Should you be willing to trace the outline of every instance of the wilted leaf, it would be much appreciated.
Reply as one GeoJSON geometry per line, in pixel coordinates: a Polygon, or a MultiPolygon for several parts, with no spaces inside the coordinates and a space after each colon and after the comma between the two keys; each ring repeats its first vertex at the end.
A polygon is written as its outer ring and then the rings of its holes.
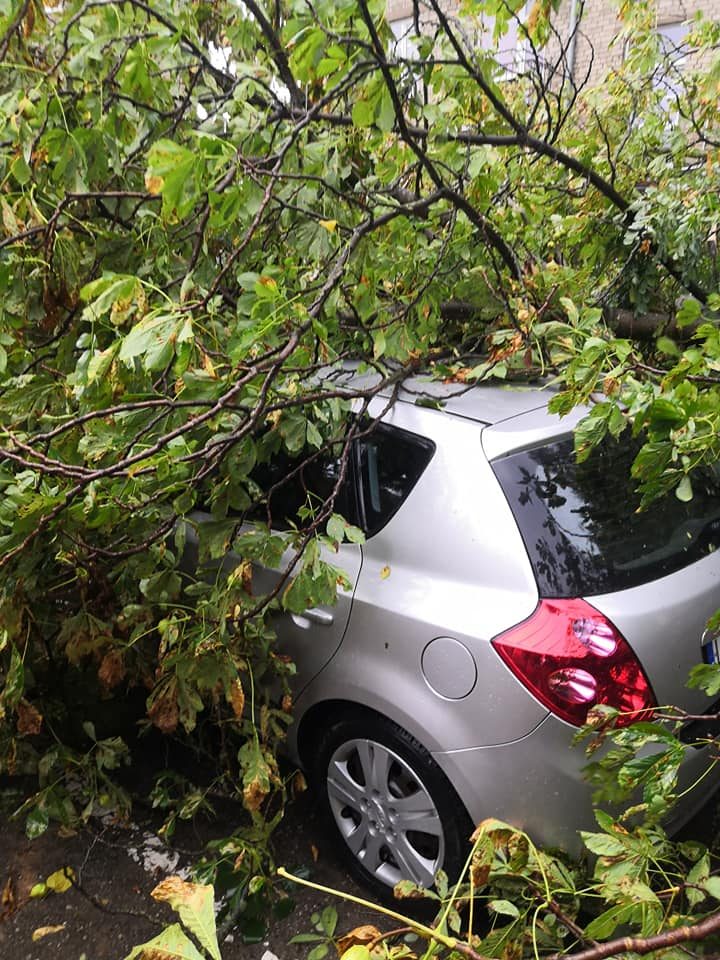
{"type": "Polygon", "coordinates": [[[242,684],[239,678],[235,678],[230,685],[230,689],[228,695],[228,699],[231,705],[234,715],[238,718],[242,717],[245,701],[245,697],[242,684]]]}
{"type": "Polygon", "coordinates": [[[356,945],[365,946],[375,941],[380,939],[382,935],[378,928],[372,925],[362,925],[355,928],[345,935],[337,940],[337,950],[341,957],[345,956],[348,951],[356,945]]]}
{"type": "Polygon", "coordinates": [[[426,889],[409,880],[401,880],[394,885],[393,892],[396,899],[437,899],[437,895],[432,891],[426,889]]]}
{"type": "Polygon", "coordinates": [[[384,565],[380,572],[380,578],[383,580],[387,579],[390,575],[391,571],[390,566],[384,565]]]}
{"type": "Polygon", "coordinates": [[[177,728],[180,716],[176,685],[171,683],[167,685],[161,693],[153,698],[148,710],[148,715],[153,724],[164,733],[173,733],[177,728]]]}
{"type": "Polygon", "coordinates": [[[174,875],[164,880],[155,887],[151,894],[154,899],[168,903],[178,914],[183,924],[198,940],[214,960],[221,960],[217,939],[214,906],[213,886],[187,882],[174,875]]]}
{"type": "Polygon", "coordinates": [[[621,855],[626,851],[626,846],[621,840],[602,833],[590,833],[581,831],[580,835],[587,849],[600,856],[608,856],[612,857],[621,855]]]}
{"type": "Polygon", "coordinates": [[[16,901],[13,877],[8,877],[0,897],[0,919],[4,919],[16,910],[16,901]]]}
{"type": "Polygon", "coordinates": [[[37,735],[41,730],[43,718],[35,706],[23,699],[17,704],[16,711],[18,716],[17,731],[19,736],[28,736],[37,735]]]}
{"type": "Polygon", "coordinates": [[[66,928],[66,924],[64,923],[58,925],[42,926],[35,929],[32,934],[32,941],[36,942],[48,936],[61,932],[66,928]]]}
{"type": "Polygon", "coordinates": [[[122,653],[117,650],[112,650],[104,655],[98,670],[98,677],[100,681],[106,689],[110,690],[119,685],[126,675],[122,653]]]}

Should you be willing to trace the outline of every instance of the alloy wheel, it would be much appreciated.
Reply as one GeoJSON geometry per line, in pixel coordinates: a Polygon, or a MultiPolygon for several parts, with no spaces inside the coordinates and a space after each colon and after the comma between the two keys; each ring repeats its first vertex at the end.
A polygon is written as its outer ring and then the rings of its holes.
{"type": "Polygon", "coordinates": [[[330,807],[340,832],[351,851],[362,866],[384,884],[394,886],[400,879],[408,879],[426,888],[433,885],[436,872],[442,867],[445,851],[442,821],[431,795],[420,778],[403,758],[383,744],[367,739],[351,739],[339,746],[332,755],[328,765],[326,785],[330,807]]]}

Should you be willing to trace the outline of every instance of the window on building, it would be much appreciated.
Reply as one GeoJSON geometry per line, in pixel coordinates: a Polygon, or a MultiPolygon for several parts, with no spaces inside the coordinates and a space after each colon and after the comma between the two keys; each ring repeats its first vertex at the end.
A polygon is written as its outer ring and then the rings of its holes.
{"type": "Polygon", "coordinates": [[[403,17],[390,22],[391,29],[395,38],[394,48],[392,52],[394,56],[400,59],[415,59],[418,55],[418,49],[416,43],[417,37],[413,17],[403,17]]]}
{"type": "Polygon", "coordinates": [[[506,29],[503,35],[497,39],[494,35],[495,25],[495,17],[488,15],[483,16],[480,32],[479,42],[483,49],[495,54],[496,61],[503,69],[503,79],[509,79],[526,68],[530,54],[530,48],[527,36],[522,26],[526,21],[532,6],[531,0],[527,0],[508,21],[506,29]]]}
{"type": "Polygon", "coordinates": [[[671,109],[681,89],[683,64],[687,57],[688,49],[686,42],[688,31],[688,24],[681,20],[658,25],[657,31],[660,41],[660,48],[662,56],[662,62],[654,78],[655,87],[664,91],[663,101],[667,109],[671,109]]]}

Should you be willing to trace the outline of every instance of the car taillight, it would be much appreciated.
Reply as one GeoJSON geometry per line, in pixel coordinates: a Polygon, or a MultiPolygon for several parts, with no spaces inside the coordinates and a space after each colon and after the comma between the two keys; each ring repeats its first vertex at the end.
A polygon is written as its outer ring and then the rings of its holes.
{"type": "Polygon", "coordinates": [[[615,707],[624,714],[616,721],[620,727],[649,717],[656,702],[652,689],[638,660],[628,643],[610,621],[583,599],[555,600],[543,599],[529,618],[495,638],[491,643],[509,668],[537,699],[563,720],[577,726],[584,724],[589,707],[599,704],[615,707]]]}

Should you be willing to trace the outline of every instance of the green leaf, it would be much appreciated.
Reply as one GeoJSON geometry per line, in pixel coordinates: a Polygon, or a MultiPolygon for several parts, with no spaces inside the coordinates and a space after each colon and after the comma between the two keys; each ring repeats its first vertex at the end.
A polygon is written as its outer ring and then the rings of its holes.
{"type": "Polygon", "coordinates": [[[706,851],[693,866],[687,875],[687,882],[686,895],[690,906],[695,906],[705,898],[702,890],[693,889],[697,886],[703,886],[709,877],[710,871],[710,859],[709,855],[706,851]]]}
{"type": "Polygon", "coordinates": [[[618,926],[630,920],[637,908],[635,904],[620,903],[614,905],[590,922],[585,929],[585,935],[591,939],[604,940],[612,936],[618,926]]]}
{"type": "Polygon", "coordinates": [[[333,937],[337,926],[338,918],[337,910],[333,906],[328,906],[322,909],[320,921],[322,928],[327,936],[331,938],[333,937]]]}
{"type": "Polygon", "coordinates": [[[667,336],[660,336],[656,342],[656,346],[659,351],[667,356],[671,356],[676,357],[680,355],[680,351],[676,342],[667,336]]]}
{"type": "Polygon", "coordinates": [[[666,423],[674,426],[678,426],[687,422],[687,415],[682,407],[678,403],[666,398],[657,398],[650,406],[647,414],[648,418],[653,425],[666,423]]]}
{"type": "Polygon", "coordinates": [[[124,960],[142,960],[146,956],[168,957],[167,960],[206,960],[182,929],[178,923],[169,926],[153,939],[135,947],[124,960]]]}
{"type": "Polygon", "coordinates": [[[0,691],[0,702],[3,702],[6,707],[13,708],[18,704],[23,695],[25,688],[25,672],[23,660],[17,647],[13,646],[10,661],[10,665],[6,675],[3,688],[0,691]]]}
{"type": "Polygon", "coordinates": [[[618,839],[605,834],[581,831],[580,835],[587,849],[591,852],[601,856],[620,856],[626,852],[626,845],[618,839]]]}
{"type": "Polygon", "coordinates": [[[49,825],[49,816],[46,809],[36,806],[31,809],[27,817],[25,825],[25,831],[26,835],[30,840],[35,839],[44,833],[47,829],[49,825]]]}
{"type": "Polygon", "coordinates": [[[701,317],[701,304],[695,299],[689,296],[682,304],[676,315],[676,323],[678,327],[682,328],[695,322],[701,317]]]}
{"type": "Polygon", "coordinates": [[[716,664],[696,664],[691,670],[687,685],[692,688],[699,688],[704,690],[708,697],[715,697],[720,691],[720,665],[716,664]]]}
{"type": "Polygon", "coordinates": [[[120,361],[128,363],[137,357],[144,356],[143,366],[148,371],[161,369],[168,365],[175,351],[175,345],[193,340],[193,332],[190,317],[180,317],[170,314],[161,314],[145,317],[136,324],[122,342],[118,356],[120,361]]]}
{"type": "Polygon", "coordinates": [[[387,133],[392,131],[395,121],[395,110],[389,90],[384,88],[380,101],[377,119],[377,124],[380,130],[387,133]]]}
{"type": "Polygon", "coordinates": [[[163,211],[167,217],[180,218],[186,215],[192,208],[197,199],[196,177],[202,176],[202,168],[195,152],[170,140],[164,139],[153,144],[148,155],[148,165],[145,184],[152,193],[161,193],[163,200],[163,211]]]}
{"type": "Polygon", "coordinates": [[[353,105],[351,113],[353,125],[357,127],[363,128],[371,126],[374,122],[375,112],[375,107],[365,100],[358,100],[353,105]]]}
{"type": "Polygon", "coordinates": [[[693,491],[691,479],[687,474],[681,480],[675,490],[675,494],[678,500],[685,502],[690,502],[693,498],[693,491]]]}
{"type": "Polygon", "coordinates": [[[516,905],[506,899],[490,900],[487,905],[489,909],[496,913],[516,918],[520,917],[520,912],[516,905]]]}
{"type": "Polygon", "coordinates": [[[329,947],[327,943],[321,943],[308,952],[307,960],[323,960],[327,955],[329,951],[329,947]]]}
{"type": "Polygon", "coordinates": [[[569,321],[573,326],[577,324],[579,319],[579,313],[577,307],[571,299],[567,297],[560,297],[560,301],[564,308],[568,317],[569,321]]]}
{"type": "Polygon", "coordinates": [[[371,953],[367,946],[363,944],[354,944],[341,955],[341,960],[371,960],[371,953]]]}
{"type": "Polygon", "coordinates": [[[711,896],[715,899],[720,901],[720,876],[711,876],[700,883],[700,886],[711,896]]]}
{"type": "Polygon", "coordinates": [[[87,304],[83,315],[88,319],[97,320],[112,310],[115,315],[114,320],[118,322],[117,318],[121,316],[123,320],[127,317],[127,310],[133,298],[137,297],[142,288],[137,278],[133,276],[108,273],[101,278],[85,285],[80,292],[81,297],[87,304]]]}

